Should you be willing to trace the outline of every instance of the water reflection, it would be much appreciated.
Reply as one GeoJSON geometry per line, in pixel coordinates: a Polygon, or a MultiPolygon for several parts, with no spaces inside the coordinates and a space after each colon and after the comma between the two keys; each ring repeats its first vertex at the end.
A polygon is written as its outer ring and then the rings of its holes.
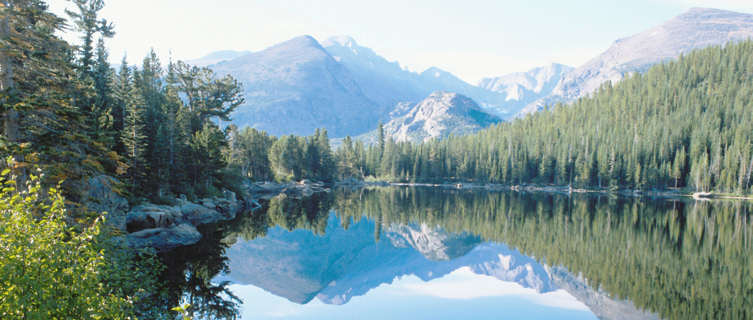
{"type": "Polygon", "coordinates": [[[580,196],[475,192],[431,189],[386,188],[336,192],[303,199],[274,198],[260,210],[223,226],[209,226],[204,232],[210,235],[197,246],[173,253],[170,259],[181,262],[171,268],[173,287],[203,306],[203,318],[233,314],[253,318],[278,315],[309,318],[423,318],[454,318],[457,313],[473,310],[473,318],[523,317],[528,318],[654,318],[748,318],[753,295],[751,242],[750,204],[742,202],[699,203],[667,200],[643,200],[580,196]],[[230,294],[238,295],[245,304],[236,306],[230,294]],[[388,316],[384,313],[404,309],[403,313],[388,316]]]}
{"type": "MultiPolygon", "coordinates": [[[[320,236],[304,229],[289,231],[279,227],[272,227],[264,238],[235,243],[228,251],[230,273],[217,279],[228,280],[236,284],[230,288],[248,302],[242,308],[256,317],[296,316],[327,319],[350,315],[361,308],[360,315],[370,309],[379,310],[388,305],[393,308],[399,305],[414,312],[393,315],[388,318],[419,318],[436,312],[437,304],[425,305],[427,300],[445,303],[450,299],[457,313],[470,305],[487,308],[480,313],[495,317],[501,314],[509,314],[511,310],[500,310],[499,304],[514,301],[518,304],[517,313],[522,312],[521,303],[539,309],[542,316],[556,314],[555,309],[565,309],[571,318],[588,318],[587,307],[562,290],[557,291],[545,268],[533,259],[500,244],[482,243],[480,238],[467,233],[453,234],[425,225],[392,225],[384,229],[379,240],[374,236],[375,223],[367,218],[348,225],[347,230],[334,213],[329,216],[326,230],[320,236]],[[357,296],[365,296],[354,306],[347,308],[327,308],[322,305],[345,305],[357,296]],[[289,303],[268,297],[269,293],[287,299],[289,303]],[[375,301],[381,301],[387,305],[375,305],[375,301]],[[427,310],[421,310],[422,305],[431,307],[427,310]]],[[[377,318],[385,318],[381,312],[377,318]]]]}

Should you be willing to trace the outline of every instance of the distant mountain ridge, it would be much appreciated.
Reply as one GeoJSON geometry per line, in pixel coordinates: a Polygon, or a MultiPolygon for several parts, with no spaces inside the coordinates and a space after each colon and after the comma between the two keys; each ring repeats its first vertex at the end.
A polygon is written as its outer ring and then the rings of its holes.
{"type": "Polygon", "coordinates": [[[662,24],[632,36],[618,40],[606,51],[565,75],[552,91],[551,95],[542,98],[526,106],[518,115],[524,115],[539,110],[545,105],[560,102],[569,102],[594,92],[606,81],[617,82],[632,73],[645,71],[652,65],[674,59],[693,50],[715,45],[721,45],[731,42],[745,40],[753,37],[753,15],[717,9],[701,8],[693,8],[662,24]]]}
{"type": "Polygon", "coordinates": [[[399,63],[385,59],[369,48],[359,45],[353,38],[346,36],[331,37],[321,43],[309,36],[298,37],[258,52],[221,51],[192,62],[202,65],[208,65],[221,75],[231,74],[243,82],[247,102],[232,115],[237,126],[250,126],[265,130],[274,135],[290,134],[309,135],[316,128],[328,128],[331,137],[355,136],[375,129],[379,121],[386,122],[394,118],[393,112],[398,104],[420,101],[436,90],[458,93],[474,100],[484,111],[506,119],[527,114],[559,102],[570,102],[591,93],[607,81],[617,82],[633,72],[642,72],[654,64],[673,59],[692,50],[713,45],[720,45],[753,37],[753,15],[716,9],[694,8],[662,24],[627,38],[618,40],[606,51],[577,68],[556,64],[496,77],[482,79],[477,85],[472,85],[441,69],[432,67],[420,73],[412,72],[401,67],[399,63]]]}
{"type": "Polygon", "coordinates": [[[516,113],[527,105],[541,98],[551,95],[558,83],[562,80],[565,75],[575,69],[569,66],[554,63],[547,66],[534,68],[526,72],[518,72],[491,78],[485,78],[478,82],[478,87],[496,92],[502,93],[506,96],[505,110],[516,113]]]}
{"type": "MultiPolygon", "coordinates": [[[[425,99],[415,105],[405,104],[399,104],[391,114],[395,117],[384,125],[385,136],[393,138],[396,142],[422,142],[437,138],[441,138],[453,135],[462,135],[472,133],[502,121],[500,118],[486,112],[471,99],[460,94],[448,92],[434,92],[425,99]]],[[[376,132],[371,132],[370,137],[374,136],[376,132]]]]}
{"type": "Polygon", "coordinates": [[[232,115],[234,123],[240,127],[248,125],[268,132],[274,135],[294,134],[301,135],[311,135],[316,128],[327,128],[331,136],[341,136],[357,134],[376,125],[376,121],[386,113],[386,108],[382,108],[366,97],[349,70],[337,61],[311,36],[300,36],[261,51],[248,54],[212,65],[211,68],[220,75],[230,74],[243,84],[246,103],[238,108],[232,115]]]}
{"type": "Polygon", "coordinates": [[[354,136],[375,129],[378,122],[391,120],[390,113],[396,105],[402,102],[421,101],[433,92],[442,91],[459,93],[472,99],[487,112],[499,115],[514,115],[518,110],[506,108],[518,97],[510,97],[504,92],[492,90],[467,83],[449,72],[432,66],[420,74],[403,69],[397,62],[391,62],[346,36],[332,37],[320,43],[311,36],[301,36],[257,52],[220,51],[190,62],[201,65],[207,65],[220,75],[231,74],[243,84],[246,103],[238,108],[233,115],[234,123],[239,126],[249,126],[264,130],[274,135],[292,134],[307,135],[312,133],[315,128],[326,127],[332,137],[354,136]]]}
{"type": "Polygon", "coordinates": [[[348,229],[341,228],[338,217],[331,214],[325,234],[319,235],[307,230],[288,231],[278,227],[269,229],[266,237],[234,244],[228,251],[230,274],[222,277],[238,284],[251,284],[296,303],[305,304],[315,298],[327,304],[346,304],[352,297],[362,295],[384,283],[390,283],[398,277],[413,275],[425,281],[439,278],[467,265],[474,273],[492,276],[500,280],[514,282],[542,293],[556,290],[545,268],[535,260],[502,244],[482,243],[480,237],[465,233],[453,234],[436,227],[432,228],[425,225],[390,225],[384,229],[380,242],[374,238],[375,225],[372,221],[363,219],[350,225],[348,229]]]}
{"type": "Polygon", "coordinates": [[[241,56],[246,55],[251,53],[251,51],[243,51],[225,50],[223,51],[219,51],[213,52],[203,57],[196,59],[186,61],[188,64],[196,66],[203,67],[215,64],[220,62],[234,59],[241,56]]]}

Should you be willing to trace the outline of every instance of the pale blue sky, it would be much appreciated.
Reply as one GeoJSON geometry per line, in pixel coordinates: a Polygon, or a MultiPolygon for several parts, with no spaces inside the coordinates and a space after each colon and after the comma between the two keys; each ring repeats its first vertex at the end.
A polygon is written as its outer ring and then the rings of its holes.
{"type": "MultiPolygon", "coordinates": [[[[432,65],[449,71],[472,83],[483,77],[521,71],[554,62],[578,66],[607,48],[616,39],[634,34],[659,24],[693,7],[711,7],[753,13],[753,0],[528,0],[524,1],[478,0],[393,0],[371,1],[345,0],[318,1],[312,0],[277,0],[265,1],[243,0],[106,0],[107,6],[101,14],[115,23],[117,35],[108,41],[113,61],[119,61],[127,51],[131,63],[141,59],[151,46],[164,58],[171,52],[174,59],[194,59],[216,50],[257,50],[302,34],[310,34],[321,41],[332,35],[351,35],[359,44],[369,47],[390,60],[396,60],[411,70],[420,71],[432,65]]],[[[61,13],[68,2],[64,0],[48,0],[54,12],[61,13]]]]}

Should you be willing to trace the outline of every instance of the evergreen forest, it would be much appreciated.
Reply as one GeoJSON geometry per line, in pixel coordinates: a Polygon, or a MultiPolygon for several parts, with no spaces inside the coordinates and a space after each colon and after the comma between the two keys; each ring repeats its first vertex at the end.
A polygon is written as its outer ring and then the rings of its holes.
{"type": "Polygon", "coordinates": [[[341,148],[336,151],[339,174],[343,176],[373,176],[392,181],[442,182],[449,181],[472,181],[512,185],[531,184],[570,186],[576,188],[621,189],[674,189],[748,194],[752,193],[753,155],[753,58],[753,41],[746,41],[721,47],[712,47],[691,52],[675,61],[657,65],[642,74],[634,74],[616,84],[606,83],[594,94],[567,105],[558,104],[523,118],[502,123],[473,135],[459,136],[417,144],[395,142],[380,133],[378,143],[367,147],[346,138],[341,148]]]}

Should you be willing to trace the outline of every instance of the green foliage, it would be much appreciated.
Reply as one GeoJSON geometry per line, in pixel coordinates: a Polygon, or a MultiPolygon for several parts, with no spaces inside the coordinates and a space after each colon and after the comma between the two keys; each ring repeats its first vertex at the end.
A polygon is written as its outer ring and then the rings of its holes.
{"type": "Polygon", "coordinates": [[[272,180],[273,178],[269,157],[269,151],[276,138],[270,136],[265,132],[248,127],[245,128],[239,132],[233,125],[230,130],[231,140],[231,148],[229,158],[229,165],[238,171],[241,176],[258,181],[272,180]]]}
{"type": "Polygon", "coordinates": [[[166,74],[155,52],[150,52],[139,69],[129,67],[125,60],[112,85],[114,89],[114,99],[111,118],[116,119],[123,117],[120,143],[114,148],[125,155],[125,173],[119,173],[127,178],[135,195],[153,199],[184,193],[190,197],[211,195],[221,188],[220,177],[228,164],[227,150],[229,146],[229,140],[225,131],[221,130],[216,121],[220,120],[227,121],[231,112],[242,102],[239,85],[234,79],[227,77],[217,79],[212,71],[206,68],[193,67],[181,62],[168,64],[166,74]],[[123,111],[122,115],[117,114],[118,109],[123,111]]]}
{"type": "Polygon", "coordinates": [[[176,307],[172,308],[171,310],[176,312],[179,313],[182,320],[190,320],[194,319],[190,316],[189,308],[190,310],[190,304],[183,304],[183,305],[176,307]]]}
{"type": "Polygon", "coordinates": [[[336,175],[337,166],[335,157],[330,147],[328,135],[326,129],[317,129],[314,135],[307,137],[298,137],[293,135],[283,136],[278,139],[268,136],[265,132],[247,128],[240,133],[235,133],[230,153],[231,164],[240,170],[246,176],[257,180],[261,180],[272,177],[279,181],[288,181],[306,179],[310,179],[327,182],[333,181],[336,175]]]}
{"type": "Polygon", "coordinates": [[[713,47],[692,52],[676,61],[654,66],[644,73],[632,75],[614,86],[608,83],[590,97],[583,98],[569,105],[558,105],[526,117],[501,124],[475,134],[418,144],[384,142],[355,152],[343,152],[340,156],[341,175],[357,175],[355,168],[365,165],[363,174],[379,176],[387,179],[411,181],[439,181],[466,180],[507,184],[535,183],[594,188],[660,189],[679,188],[750,194],[753,190],[753,112],[753,42],[745,41],[721,47],[713,47]],[[359,158],[353,158],[352,153],[359,153],[359,158]]]}
{"type": "Polygon", "coordinates": [[[151,299],[156,291],[155,259],[144,256],[141,262],[129,250],[111,242],[104,231],[101,219],[97,219],[91,226],[85,225],[72,228],[65,221],[67,216],[63,197],[57,188],[44,189],[37,176],[31,176],[25,189],[17,189],[15,181],[8,177],[9,170],[5,170],[1,179],[0,204],[0,296],[0,319],[129,319],[141,312],[139,308],[142,299],[151,299]]]}
{"type": "MultiPolygon", "coordinates": [[[[752,250],[753,226],[750,222],[753,212],[751,203],[735,201],[696,202],[664,199],[658,200],[520,193],[506,192],[464,191],[430,188],[375,188],[346,192],[338,192],[332,209],[343,224],[367,218],[384,226],[418,223],[440,227],[449,232],[477,234],[488,241],[502,242],[550,266],[564,266],[573,274],[581,274],[591,288],[599,288],[617,299],[628,299],[639,308],[658,313],[662,319],[746,319],[752,316],[749,306],[753,303],[752,250]]],[[[300,225],[316,233],[317,229],[300,225]]],[[[282,227],[281,219],[275,219],[282,227]]]]}
{"type": "MultiPolygon", "coordinates": [[[[106,156],[108,150],[90,136],[92,126],[87,121],[77,98],[91,93],[89,86],[77,77],[73,60],[73,48],[55,34],[62,29],[64,21],[48,11],[45,2],[33,0],[13,0],[3,2],[0,12],[0,37],[2,52],[0,56],[0,70],[2,82],[0,86],[0,110],[3,120],[3,133],[0,137],[0,153],[15,155],[15,160],[20,163],[27,161],[38,163],[45,169],[47,182],[53,184],[61,180],[65,181],[62,188],[69,200],[76,201],[81,189],[79,184],[86,175],[96,172],[98,166],[111,168],[114,162],[106,156]],[[92,157],[91,167],[82,161],[88,156],[92,157]]],[[[16,172],[23,181],[24,169],[16,172]]]]}
{"type": "MultiPolygon", "coordinates": [[[[422,224],[438,227],[447,232],[475,234],[487,241],[501,242],[549,266],[565,266],[571,274],[581,275],[592,289],[601,290],[617,300],[630,300],[637,308],[657,313],[663,319],[746,319],[751,317],[749,306],[753,303],[752,248],[753,226],[750,222],[753,211],[753,204],[736,201],[699,202],[662,199],[657,200],[581,195],[566,195],[427,188],[368,188],[356,190],[340,189],[334,193],[324,193],[301,199],[292,198],[282,195],[261,203],[263,207],[252,214],[240,216],[233,222],[214,228],[208,243],[179,252],[176,256],[189,260],[174,279],[181,281],[198,275],[209,280],[226,265],[225,249],[240,239],[251,240],[265,235],[270,227],[277,226],[288,230],[305,229],[320,235],[333,227],[327,223],[339,220],[345,230],[351,224],[366,219],[374,222],[374,236],[378,237],[389,226],[404,224],[422,224]],[[330,219],[333,212],[339,219],[330,219]]],[[[187,284],[179,296],[189,293],[196,295],[191,305],[213,304],[204,294],[213,291],[208,289],[198,290],[187,284]]],[[[188,283],[203,283],[198,279],[188,283]]]]}

